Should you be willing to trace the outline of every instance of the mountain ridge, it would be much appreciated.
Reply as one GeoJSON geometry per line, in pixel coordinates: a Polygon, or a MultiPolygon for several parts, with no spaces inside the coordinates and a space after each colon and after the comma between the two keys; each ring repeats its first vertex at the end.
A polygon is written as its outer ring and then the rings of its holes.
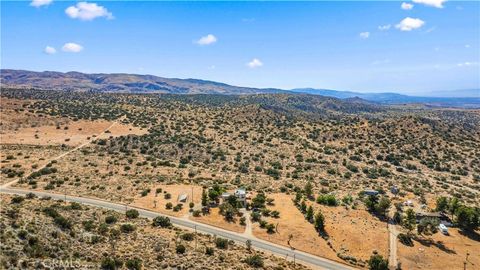
{"type": "Polygon", "coordinates": [[[288,90],[275,88],[260,88],[236,86],[220,82],[190,78],[186,79],[172,78],[166,78],[153,75],[147,75],[123,73],[85,73],[74,71],[67,72],[47,71],[39,72],[35,71],[8,69],[0,69],[0,81],[3,87],[30,88],[50,90],[94,91],[105,92],[136,93],[159,93],[182,94],[211,94],[234,95],[269,94],[276,94],[280,93],[291,94],[303,93],[345,99],[359,98],[366,101],[384,104],[400,104],[421,103],[429,106],[452,107],[480,108],[480,89],[467,89],[461,93],[474,93],[478,91],[479,95],[472,97],[455,97],[413,96],[390,92],[376,93],[363,93],[351,91],[343,91],[327,89],[305,88],[297,88],[288,90]]]}

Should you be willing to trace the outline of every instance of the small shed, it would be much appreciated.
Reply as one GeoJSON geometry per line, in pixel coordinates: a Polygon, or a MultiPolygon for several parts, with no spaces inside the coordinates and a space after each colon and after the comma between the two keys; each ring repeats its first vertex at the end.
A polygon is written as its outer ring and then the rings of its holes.
{"type": "Polygon", "coordinates": [[[188,197],[188,195],[186,194],[180,194],[178,197],[178,202],[186,203],[185,202],[187,201],[188,197]]]}
{"type": "Polygon", "coordinates": [[[376,190],[368,189],[366,189],[364,190],[364,194],[365,194],[369,196],[376,196],[380,193],[376,190]]]}

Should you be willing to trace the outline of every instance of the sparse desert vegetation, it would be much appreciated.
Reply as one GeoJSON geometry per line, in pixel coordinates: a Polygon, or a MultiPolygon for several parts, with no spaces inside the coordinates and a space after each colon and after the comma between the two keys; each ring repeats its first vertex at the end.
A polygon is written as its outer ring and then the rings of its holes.
{"type": "MultiPolygon", "coordinates": [[[[412,241],[414,247],[398,243],[398,262],[409,269],[435,266],[444,252],[451,263],[462,263],[461,252],[478,249],[478,210],[480,186],[480,112],[476,110],[430,108],[414,106],[381,106],[365,102],[345,101],[317,96],[283,94],[246,96],[196,96],[96,93],[9,89],[2,89],[2,113],[12,116],[1,121],[2,133],[2,183],[18,180],[12,187],[102,199],[152,210],[164,214],[192,220],[266,240],[274,243],[361,268],[368,268],[370,263],[381,264],[390,257],[388,220],[396,219],[398,229],[407,236],[402,242],[412,241]],[[415,259],[417,246],[426,241],[438,241],[443,235],[432,229],[438,226],[437,220],[424,220],[417,225],[415,213],[430,212],[443,211],[451,224],[469,233],[464,235],[451,228],[450,245],[463,245],[455,257],[437,245],[429,244],[420,262],[415,259]],[[454,197],[459,206],[450,212],[448,207],[437,209],[436,201],[443,196],[450,206],[454,197]],[[22,125],[16,125],[14,116],[22,119],[22,125]],[[245,198],[237,194],[240,189],[245,191],[245,198]]],[[[253,255],[242,259],[247,267],[258,267],[268,264],[253,255]]],[[[118,228],[122,234],[140,234],[135,226],[125,225],[118,228]]],[[[189,245],[181,244],[171,249],[174,255],[189,253],[189,245]]],[[[105,265],[115,264],[115,258],[105,259],[105,265]]]]}

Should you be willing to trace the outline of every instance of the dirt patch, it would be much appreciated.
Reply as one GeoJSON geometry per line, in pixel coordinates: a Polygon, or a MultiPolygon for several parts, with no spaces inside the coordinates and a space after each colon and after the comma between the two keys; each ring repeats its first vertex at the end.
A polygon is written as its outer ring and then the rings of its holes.
{"type": "Polygon", "coordinates": [[[277,219],[272,218],[268,219],[268,222],[277,225],[277,233],[272,234],[268,234],[265,229],[260,228],[258,223],[253,223],[253,233],[256,237],[275,243],[286,246],[289,246],[288,242],[290,234],[293,236],[290,241],[290,247],[313,254],[333,259],[337,258],[334,252],[328,247],[327,243],[315,230],[312,224],[308,223],[302,214],[294,205],[290,195],[282,194],[270,194],[267,196],[275,199],[275,205],[268,208],[272,210],[276,210],[280,212],[280,217],[277,219]]]}
{"type": "Polygon", "coordinates": [[[466,264],[466,269],[480,269],[480,258],[479,254],[480,246],[480,242],[469,238],[459,233],[458,229],[453,228],[449,228],[449,236],[438,233],[424,240],[418,241],[414,240],[414,246],[411,247],[398,243],[398,253],[399,261],[403,269],[464,269],[464,261],[466,264]],[[470,254],[466,262],[468,252],[470,254]]]}
{"type": "Polygon", "coordinates": [[[202,186],[186,185],[157,185],[150,189],[152,190],[145,196],[140,196],[134,199],[133,203],[130,205],[136,206],[166,214],[181,217],[189,215],[189,203],[192,202],[192,190],[193,192],[193,201],[195,205],[195,209],[200,207],[201,203],[202,186]],[[166,209],[166,203],[171,203],[174,207],[179,203],[183,205],[181,211],[174,211],[171,209],[166,209]],[[184,194],[188,196],[185,202],[180,202],[179,197],[184,194]],[[170,199],[166,199],[166,194],[170,194],[170,199]],[[158,189],[163,190],[157,194],[156,191],[158,189]]]}
{"type": "Polygon", "coordinates": [[[254,235],[259,238],[285,246],[289,246],[288,242],[291,234],[290,247],[316,255],[343,262],[340,258],[337,257],[337,253],[355,257],[358,260],[367,261],[375,249],[384,257],[388,257],[388,232],[386,224],[379,221],[364,210],[348,210],[343,207],[324,207],[317,204],[312,204],[315,210],[321,209],[326,219],[326,223],[325,227],[329,237],[328,241],[322,238],[314,228],[313,224],[306,221],[302,213],[297,209],[292,201],[292,196],[285,194],[270,194],[267,196],[275,199],[275,205],[267,207],[272,210],[276,210],[280,212],[280,219],[268,218],[267,221],[277,226],[277,233],[272,234],[268,234],[265,229],[260,228],[258,223],[254,223],[253,228],[254,235]]]}
{"type": "Polygon", "coordinates": [[[245,226],[240,225],[238,220],[238,216],[235,221],[236,222],[227,222],[224,217],[219,212],[219,208],[211,208],[210,213],[210,214],[204,216],[196,217],[190,217],[190,219],[203,223],[224,229],[240,233],[243,233],[245,230],[245,226]]]}
{"type": "Polygon", "coordinates": [[[36,127],[18,128],[20,129],[6,131],[5,133],[0,135],[2,144],[20,144],[43,145],[59,145],[64,144],[70,146],[77,146],[86,141],[97,139],[94,137],[107,129],[109,130],[99,138],[107,138],[130,134],[134,134],[139,135],[144,134],[148,131],[140,128],[118,123],[109,128],[114,123],[110,121],[94,121],[81,120],[77,121],[71,121],[66,123],[54,125],[48,125],[36,127]]]}

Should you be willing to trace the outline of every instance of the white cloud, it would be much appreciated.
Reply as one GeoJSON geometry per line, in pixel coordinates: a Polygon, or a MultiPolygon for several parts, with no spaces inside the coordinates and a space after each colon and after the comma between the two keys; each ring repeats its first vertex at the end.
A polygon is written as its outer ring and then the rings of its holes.
{"type": "Polygon", "coordinates": [[[362,32],[359,34],[360,38],[365,39],[369,38],[370,34],[370,32],[362,32]]]}
{"type": "Polygon", "coordinates": [[[37,7],[46,6],[52,3],[54,1],[52,0],[32,0],[32,3],[31,1],[30,6],[37,7]]]}
{"type": "Polygon", "coordinates": [[[409,3],[404,2],[401,4],[401,8],[404,10],[409,10],[413,9],[414,5],[409,3]]]}
{"type": "Polygon", "coordinates": [[[44,53],[51,55],[56,53],[56,49],[55,48],[50,46],[46,46],[44,49],[44,53]]]}
{"type": "Polygon", "coordinates": [[[105,17],[108,19],[112,19],[114,18],[112,14],[105,7],[97,5],[96,3],[78,2],[75,6],[71,6],[66,9],[65,12],[70,18],[83,20],[86,21],[92,20],[98,17],[105,17]]]}
{"type": "Polygon", "coordinates": [[[197,39],[196,43],[199,45],[209,45],[214,43],[217,42],[217,38],[212,34],[207,34],[209,35],[201,37],[198,41],[197,39]]]}
{"type": "Polygon", "coordinates": [[[405,17],[400,23],[395,26],[396,28],[402,31],[410,31],[422,27],[425,23],[423,20],[416,18],[405,17]]]}
{"type": "Polygon", "coordinates": [[[430,6],[438,8],[443,8],[443,3],[447,2],[447,0],[411,0],[415,3],[422,4],[429,6],[430,6]]]}
{"type": "Polygon", "coordinates": [[[388,30],[392,27],[391,26],[390,24],[386,24],[388,25],[384,25],[378,26],[378,28],[379,30],[384,31],[388,30]]]}
{"type": "Polygon", "coordinates": [[[68,52],[77,53],[83,50],[83,47],[81,45],[74,43],[67,43],[63,45],[62,49],[64,52],[68,52]]]}
{"type": "Polygon", "coordinates": [[[469,61],[457,64],[458,67],[468,67],[473,66],[477,66],[480,64],[477,62],[467,62],[469,61]]]}
{"type": "Polygon", "coordinates": [[[253,59],[248,64],[247,62],[247,66],[251,68],[255,68],[263,66],[263,64],[259,59],[255,58],[253,59]]]}
{"type": "Polygon", "coordinates": [[[387,64],[391,62],[391,60],[389,59],[383,59],[381,60],[376,60],[371,63],[373,65],[378,65],[387,64]]]}

